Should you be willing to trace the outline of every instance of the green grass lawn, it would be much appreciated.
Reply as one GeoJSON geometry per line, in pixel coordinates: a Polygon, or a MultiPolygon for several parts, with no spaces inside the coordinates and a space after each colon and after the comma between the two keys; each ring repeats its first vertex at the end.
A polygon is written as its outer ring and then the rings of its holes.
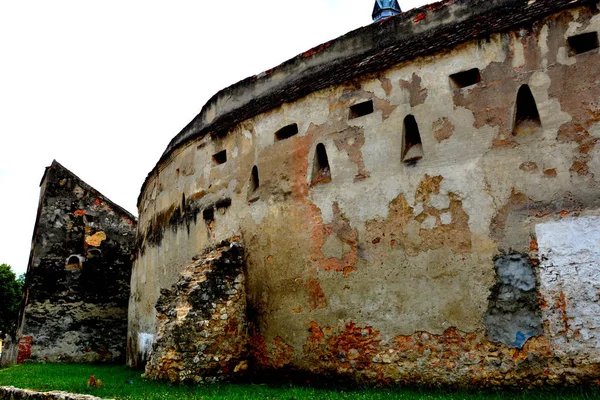
{"type": "Polygon", "coordinates": [[[254,385],[248,384],[241,385],[226,384],[192,387],[145,381],[140,378],[140,372],[131,370],[122,366],[86,365],[26,364],[8,368],[0,369],[0,386],[13,386],[43,391],[61,390],[76,393],[91,394],[102,398],[154,400],[163,399],[270,399],[292,400],[317,399],[335,400],[340,399],[366,400],[411,399],[491,399],[538,399],[542,400],[559,399],[600,399],[600,390],[596,388],[578,388],[546,390],[477,392],[406,388],[382,389],[323,389],[295,386],[254,385]],[[91,388],[86,385],[91,374],[104,381],[102,388],[91,388]]]}

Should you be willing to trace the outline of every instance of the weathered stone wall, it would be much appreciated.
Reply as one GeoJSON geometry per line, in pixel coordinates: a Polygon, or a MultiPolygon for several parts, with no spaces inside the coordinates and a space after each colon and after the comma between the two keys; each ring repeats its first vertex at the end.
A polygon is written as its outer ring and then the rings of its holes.
{"type": "Polygon", "coordinates": [[[583,216],[579,218],[568,218],[561,221],[539,224],[536,228],[539,242],[540,264],[539,270],[541,291],[545,301],[542,307],[548,330],[552,343],[560,357],[576,360],[578,364],[583,363],[600,363],[600,217],[592,216],[583,216]]]}
{"type": "Polygon", "coordinates": [[[104,400],[100,398],[88,395],[73,394],[59,391],[47,392],[38,392],[30,390],[11,387],[0,387],[0,400],[54,400],[52,399],[60,400],[104,400]]]}
{"type": "MultiPolygon", "coordinates": [[[[538,251],[538,225],[600,215],[600,77],[597,33],[600,29],[598,2],[571,10],[557,12],[424,56],[314,92],[251,117],[223,132],[217,130],[208,135],[181,134],[149,177],[139,198],[140,222],[137,259],[133,269],[129,327],[128,363],[141,366],[157,332],[156,304],[162,288],[172,287],[193,256],[236,234],[242,238],[246,252],[251,357],[257,372],[295,369],[326,376],[343,376],[360,382],[471,385],[532,385],[587,382],[600,377],[592,325],[584,322],[596,299],[591,295],[597,283],[591,261],[582,275],[591,280],[586,296],[578,299],[573,272],[557,274],[571,286],[562,295],[548,283],[538,251]],[[572,339],[567,346],[559,323],[561,310],[567,310],[572,339]]],[[[412,20],[415,32],[439,33],[425,12],[412,20]]],[[[436,18],[464,18],[451,4],[431,6],[436,18]]],[[[542,7],[563,2],[510,1],[486,3],[542,7]]],[[[492,29],[495,25],[476,18],[464,31],[492,29]]],[[[219,108],[218,100],[201,114],[209,130],[211,113],[219,108]]],[[[268,73],[272,82],[287,78],[277,69],[268,73]]],[[[336,58],[324,45],[322,59],[336,58]]],[[[380,24],[367,31],[374,35],[380,24]]]]}
{"type": "Polygon", "coordinates": [[[42,190],[25,285],[24,302],[15,343],[19,349],[11,352],[8,362],[23,362],[27,360],[61,362],[86,362],[123,360],[125,355],[128,296],[132,259],[134,254],[136,221],[134,217],[111,202],[58,163],[54,162],[47,170],[41,184],[42,190]]]}
{"type": "Polygon", "coordinates": [[[146,370],[145,377],[169,380],[173,382],[188,382],[201,383],[235,379],[241,377],[248,370],[248,334],[246,312],[246,292],[243,250],[239,242],[228,241],[198,257],[197,260],[185,268],[178,282],[169,290],[163,290],[157,304],[158,316],[158,332],[146,370]]]}

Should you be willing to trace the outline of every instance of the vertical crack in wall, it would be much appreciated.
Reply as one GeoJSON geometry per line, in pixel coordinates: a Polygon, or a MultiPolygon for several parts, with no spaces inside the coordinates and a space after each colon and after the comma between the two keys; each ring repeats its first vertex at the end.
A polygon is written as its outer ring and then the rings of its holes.
{"type": "MultiPolygon", "coordinates": [[[[249,236],[251,303],[248,360],[258,376],[293,370],[329,379],[350,378],[359,383],[467,386],[531,386],[591,383],[598,378],[600,335],[595,335],[600,298],[598,262],[582,260],[589,252],[574,252],[575,260],[556,252],[580,244],[585,234],[566,237],[567,243],[550,247],[538,230],[540,265],[529,262],[538,244],[531,240],[536,225],[579,215],[598,215],[598,182],[591,179],[600,167],[598,142],[598,51],[568,57],[569,37],[597,29],[599,9],[560,1],[566,13],[537,1],[520,11],[523,16],[543,6],[545,17],[496,31],[499,15],[486,14],[490,31],[477,31],[478,40],[466,41],[449,53],[437,53],[389,68],[381,64],[377,73],[339,81],[321,92],[308,87],[305,97],[285,103],[272,100],[269,110],[256,108],[251,116],[239,115],[239,106],[207,128],[215,133],[212,140],[190,125],[197,134],[175,143],[150,177],[140,198],[143,242],[149,251],[140,255],[137,266],[146,269],[135,276],[139,293],[133,304],[132,338],[141,330],[155,332],[156,322],[152,313],[159,288],[172,285],[185,261],[216,240],[242,231],[249,236]],[[408,141],[427,150],[427,159],[412,169],[402,163],[402,121],[412,112],[418,125],[420,139],[408,141]],[[331,186],[310,189],[318,144],[326,149],[332,169],[316,168],[331,186]],[[249,207],[251,183],[253,164],[260,170],[260,202],[249,207]],[[373,113],[349,121],[350,105],[372,101],[373,113]],[[300,132],[274,144],[275,130],[295,121],[300,132]],[[202,214],[197,222],[176,208],[185,189],[187,209],[193,204],[202,214]],[[234,199],[226,221],[219,225],[219,207],[214,202],[230,195],[234,199]],[[230,164],[213,168],[211,155],[226,148],[230,164]],[[448,77],[459,64],[469,75],[449,86],[448,77]],[[185,221],[192,235],[176,234],[185,221]],[[494,249],[514,249],[496,259],[494,249]],[[192,165],[198,167],[194,174],[179,173],[192,165]],[[382,330],[377,338],[369,330],[382,330]]],[[[187,341],[173,349],[173,371],[182,371],[190,365],[188,378],[195,380],[194,367],[185,357],[187,341]]],[[[183,304],[174,311],[182,319],[188,318],[190,304],[183,304]]],[[[597,236],[589,236],[590,242],[597,249],[597,236]]],[[[264,94],[277,100],[277,91],[264,94]]],[[[199,349],[195,355],[215,354],[199,349]]],[[[552,236],[565,230],[560,225],[552,236]]]]}
{"type": "Polygon", "coordinates": [[[497,281],[490,296],[488,310],[484,318],[484,322],[490,341],[503,343],[512,347],[521,348],[529,338],[543,334],[542,319],[537,300],[537,286],[533,266],[528,256],[520,254],[497,255],[495,262],[497,281]]]}

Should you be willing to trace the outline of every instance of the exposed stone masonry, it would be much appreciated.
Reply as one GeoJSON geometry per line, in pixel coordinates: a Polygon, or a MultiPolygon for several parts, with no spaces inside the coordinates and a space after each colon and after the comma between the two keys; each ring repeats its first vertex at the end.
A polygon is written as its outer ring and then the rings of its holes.
{"type": "Polygon", "coordinates": [[[16,335],[3,358],[4,363],[23,362],[29,360],[45,362],[108,362],[121,361],[125,358],[127,311],[129,285],[135,245],[136,219],[129,213],[113,203],[61,165],[55,161],[47,169],[41,183],[40,201],[27,273],[22,310],[16,335]]]}
{"type": "Polygon", "coordinates": [[[248,340],[246,310],[246,293],[244,255],[243,248],[237,240],[225,242],[202,255],[185,268],[178,282],[169,290],[163,289],[156,307],[158,314],[159,327],[151,358],[147,364],[145,376],[154,379],[167,379],[173,382],[191,382],[200,383],[226,380],[242,376],[248,370],[247,350],[248,340]]]}
{"type": "Polygon", "coordinates": [[[39,392],[30,390],[11,387],[0,387],[0,400],[103,400],[101,398],[89,395],[85,395],[73,394],[59,391],[45,392],[39,392]]]}

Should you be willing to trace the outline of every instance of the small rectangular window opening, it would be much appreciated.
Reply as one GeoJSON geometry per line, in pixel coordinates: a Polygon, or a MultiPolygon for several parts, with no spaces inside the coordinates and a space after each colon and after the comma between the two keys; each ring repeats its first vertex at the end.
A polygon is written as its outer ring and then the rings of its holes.
{"type": "Polygon", "coordinates": [[[287,139],[297,134],[298,134],[298,128],[297,124],[294,123],[286,126],[280,129],[280,130],[275,133],[275,137],[276,141],[279,141],[287,139]]]}
{"type": "Polygon", "coordinates": [[[214,221],[214,208],[208,208],[210,209],[205,209],[203,212],[203,218],[207,224],[214,221]]]}
{"type": "Polygon", "coordinates": [[[213,155],[213,161],[216,165],[220,165],[226,163],[227,161],[227,155],[226,150],[224,150],[220,152],[213,155]]]}
{"type": "Polygon", "coordinates": [[[570,55],[572,56],[588,52],[599,48],[598,32],[589,32],[574,36],[568,38],[568,42],[570,49],[570,55]]]}
{"type": "Polygon", "coordinates": [[[360,117],[373,113],[374,109],[373,106],[373,102],[370,100],[360,103],[356,104],[350,107],[350,112],[349,119],[359,118],[360,117]]]}
{"type": "Polygon", "coordinates": [[[226,198],[216,203],[216,208],[220,210],[223,210],[228,208],[231,206],[232,202],[231,198],[226,198]]]}
{"type": "Polygon", "coordinates": [[[481,75],[479,69],[475,68],[457,73],[450,75],[451,84],[453,88],[465,88],[476,84],[481,82],[481,75]]]}
{"type": "Polygon", "coordinates": [[[257,201],[259,198],[259,192],[260,182],[258,170],[256,164],[252,169],[250,178],[249,183],[249,188],[247,196],[248,202],[251,203],[257,201]]]}

